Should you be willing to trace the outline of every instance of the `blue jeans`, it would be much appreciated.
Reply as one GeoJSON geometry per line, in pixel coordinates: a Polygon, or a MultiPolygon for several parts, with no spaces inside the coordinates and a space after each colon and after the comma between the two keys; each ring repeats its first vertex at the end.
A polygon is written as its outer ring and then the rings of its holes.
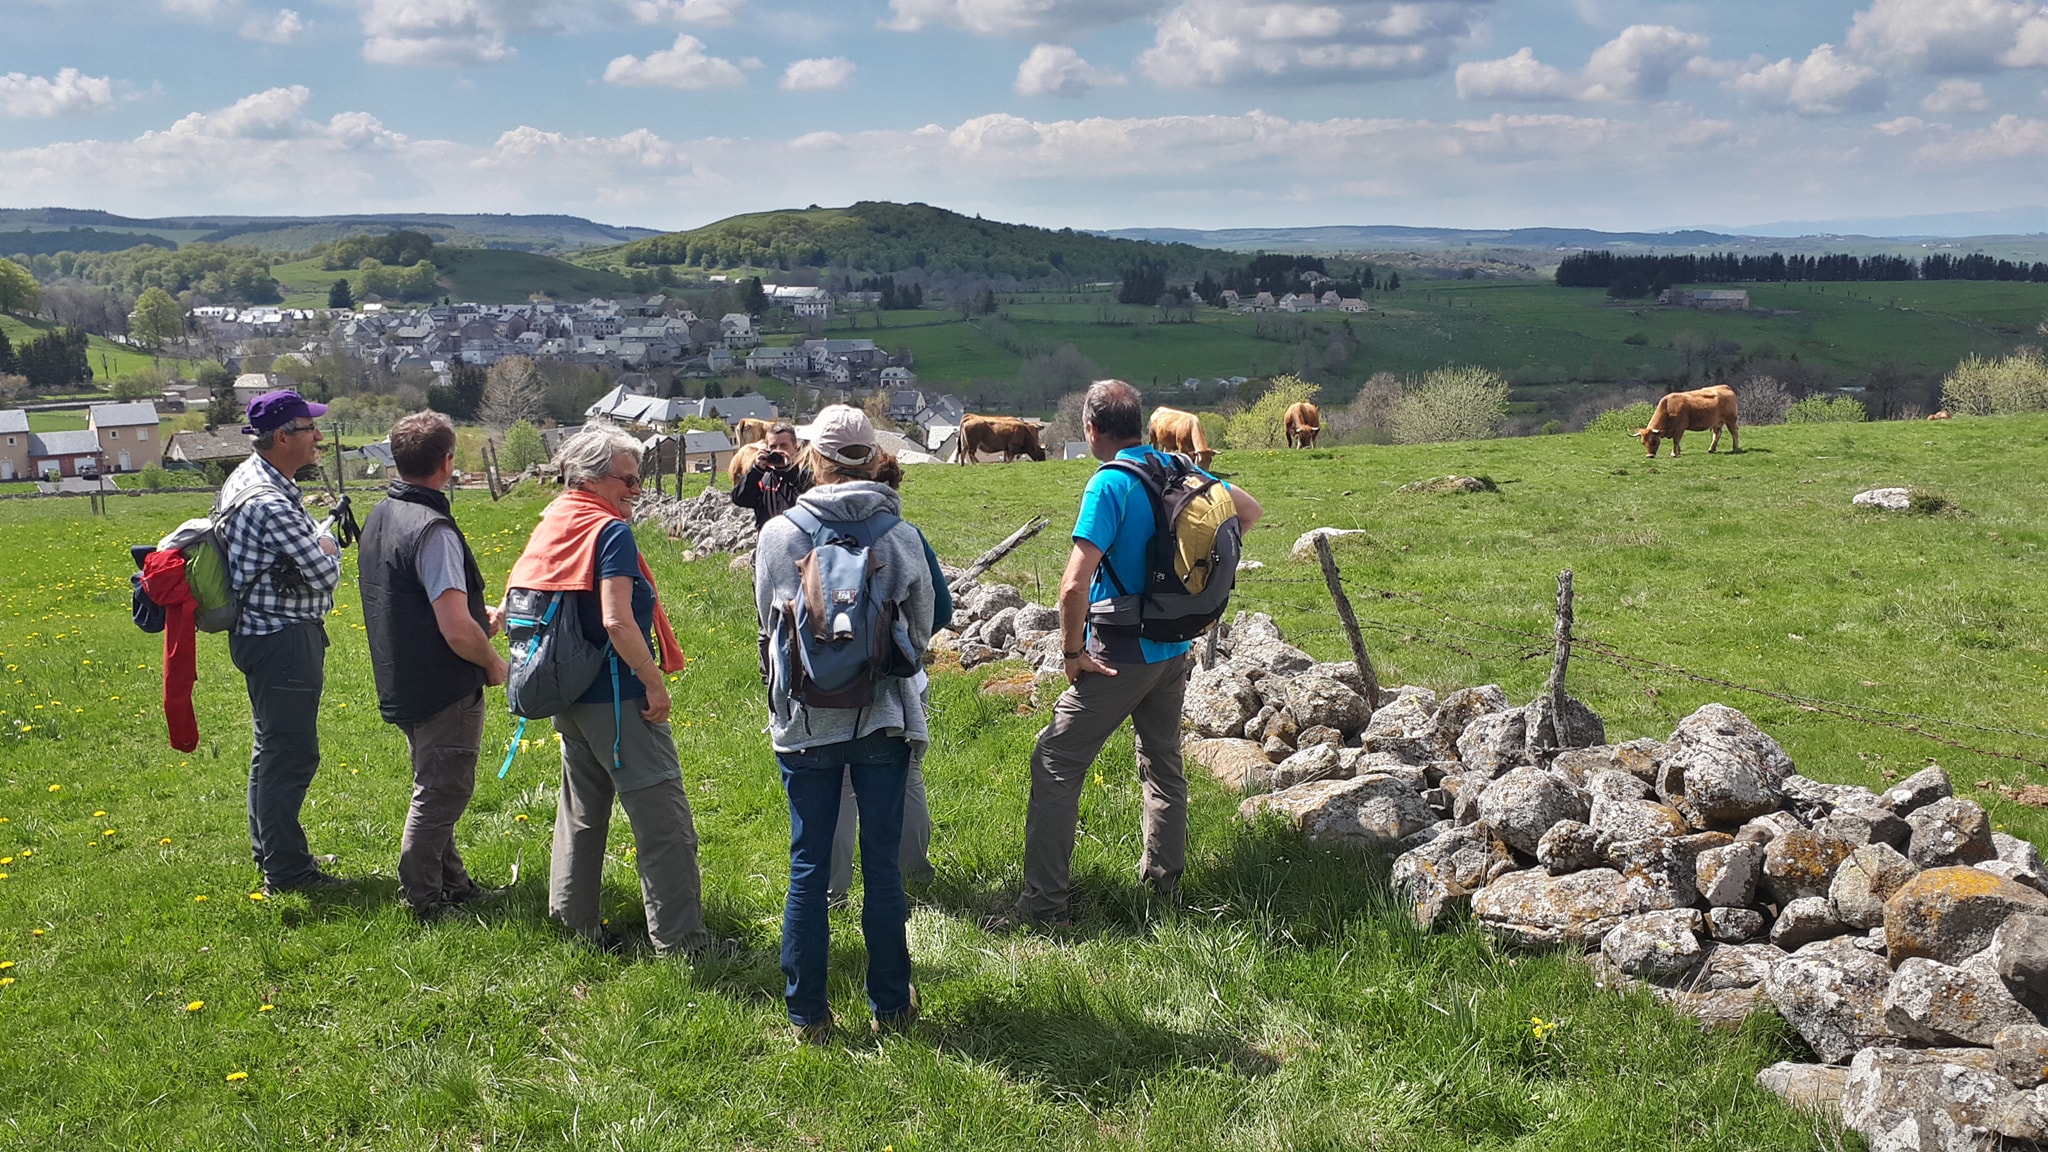
{"type": "Polygon", "coordinates": [[[871,1008],[878,1019],[896,1018],[910,1008],[910,961],[907,939],[908,908],[898,856],[903,822],[905,787],[911,748],[904,738],[877,734],[778,756],[789,801],[791,821],[791,872],[785,911],[781,965],[786,981],[785,998],[790,1021],[799,1027],[829,1020],[827,966],[829,953],[828,880],[843,777],[850,773],[859,812],[860,852],[863,877],[862,929],[868,956],[866,987],[871,1008]]]}

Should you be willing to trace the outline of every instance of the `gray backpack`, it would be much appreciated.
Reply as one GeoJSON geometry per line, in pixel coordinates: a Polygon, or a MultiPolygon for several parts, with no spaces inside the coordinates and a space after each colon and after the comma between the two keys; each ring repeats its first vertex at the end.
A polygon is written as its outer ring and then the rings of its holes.
{"type": "Polygon", "coordinates": [[[812,549],[798,562],[799,596],[772,605],[770,629],[762,638],[762,671],[773,698],[778,689],[790,703],[813,708],[858,709],[870,704],[883,680],[910,677],[920,671],[898,603],[883,601],[876,593],[873,577],[883,567],[873,551],[876,542],[902,521],[893,514],[880,512],[858,522],[823,521],[799,505],[783,516],[811,537],[812,549]]]}
{"type": "Polygon", "coordinates": [[[580,593],[514,588],[507,592],[505,623],[511,656],[506,691],[510,712],[527,719],[552,717],[575,703],[599,677],[612,650],[609,643],[595,644],[584,634],[578,610],[580,593]]]}

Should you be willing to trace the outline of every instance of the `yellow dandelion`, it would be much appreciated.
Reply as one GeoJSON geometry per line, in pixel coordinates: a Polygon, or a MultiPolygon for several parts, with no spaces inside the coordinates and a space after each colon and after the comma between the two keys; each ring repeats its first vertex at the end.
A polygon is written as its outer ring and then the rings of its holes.
{"type": "Polygon", "coordinates": [[[10,976],[11,977],[0,977],[0,987],[4,987],[10,985],[15,982],[15,978],[10,976]]]}
{"type": "Polygon", "coordinates": [[[195,895],[194,900],[196,902],[207,902],[209,898],[205,894],[195,895]]]}
{"type": "Polygon", "coordinates": [[[266,1013],[275,1010],[275,1004],[265,1003],[259,1006],[257,1010],[260,1013],[266,1013]]]}
{"type": "Polygon", "coordinates": [[[11,969],[15,967],[15,962],[10,960],[11,961],[0,961],[0,971],[3,971],[11,969]]]}
{"type": "Polygon", "coordinates": [[[235,1083],[247,1080],[249,1075],[246,1071],[236,1071],[226,1074],[225,1081],[229,1083],[235,1083]]]}
{"type": "Polygon", "coordinates": [[[116,829],[105,829],[102,834],[103,837],[110,837],[116,834],[116,829]]]}
{"type": "Polygon", "coordinates": [[[4,872],[0,872],[0,880],[4,880],[7,879],[9,874],[4,872]]]}
{"type": "Polygon", "coordinates": [[[8,857],[0,858],[0,865],[9,865],[14,862],[14,858],[10,856],[8,857]]]}
{"type": "Polygon", "coordinates": [[[514,816],[515,822],[527,822],[529,819],[528,815],[524,813],[520,813],[514,816]]]}
{"type": "Polygon", "coordinates": [[[32,929],[32,935],[35,937],[41,937],[45,935],[45,929],[32,929]]]}
{"type": "Polygon", "coordinates": [[[51,793],[61,792],[63,785],[54,783],[48,786],[47,791],[51,793]]]}
{"type": "Polygon", "coordinates": [[[171,838],[165,837],[160,839],[158,843],[161,846],[170,846],[172,842],[171,838]]]}
{"type": "Polygon", "coordinates": [[[95,818],[107,816],[106,810],[97,810],[92,814],[95,818]]]}
{"type": "Polygon", "coordinates": [[[200,1000],[194,1000],[186,1005],[185,1010],[189,1013],[196,1013],[200,1011],[204,1008],[204,1001],[200,1000]]]}
{"type": "Polygon", "coordinates": [[[249,895],[249,900],[260,902],[266,899],[265,893],[258,891],[252,891],[249,895]]]}

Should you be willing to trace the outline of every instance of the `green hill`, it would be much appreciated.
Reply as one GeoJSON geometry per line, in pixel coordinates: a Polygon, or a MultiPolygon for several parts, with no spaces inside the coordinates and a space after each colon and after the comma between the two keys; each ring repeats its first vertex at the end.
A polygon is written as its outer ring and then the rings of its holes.
{"type": "Polygon", "coordinates": [[[1161,244],[989,221],[918,203],[860,202],[844,208],[788,210],[735,216],[691,231],[672,233],[585,255],[583,263],[619,265],[692,265],[705,268],[753,268],[774,269],[838,267],[879,274],[917,267],[935,274],[957,273],[1030,279],[1111,280],[1140,263],[1164,265],[1170,276],[1187,277],[1243,264],[1243,256],[1184,244],[1161,244]]]}
{"type": "MultiPolygon", "coordinates": [[[[445,294],[454,300],[481,303],[513,303],[525,301],[535,292],[566,300],[629,295],[634,291],[625,277],[607,270],[582,266],[540,254],[497,249],[437,247],[432,254],[445,294]]],[[[272,266],[271,273],[278,281],[288,307],[326,307],[332,282],[351,273],[323,269],[321,259],[314,258],[272,266]]]]}
{"type": "MultiPolygon", "coordinates": [[[[187,242],[232,243],[272,251],[300,251],[347,235],[380,234],[401,229],[421,230],[441,242],[541,252],[569,252],[597,245],[611,245],[657,234],[651,229],[607,225],[567,215],[400,213],[295,217],[227,216],[140,218],[121,216],[97,210],[39,208],[35,209],[0,209],[0,231],[60,231],[83,228],[106,232],[145,234],[182,244],[187,242]]],[[[57,251],[61,248],[31,248],[26,251],[57,251]]]]}

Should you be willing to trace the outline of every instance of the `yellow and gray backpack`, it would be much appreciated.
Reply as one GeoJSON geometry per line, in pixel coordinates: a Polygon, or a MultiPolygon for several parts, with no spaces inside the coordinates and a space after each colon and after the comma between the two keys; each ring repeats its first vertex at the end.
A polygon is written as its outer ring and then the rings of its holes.
{"type": "Polygon", "coordinates": [[[1147,548],[1145,588],[1135,591],[1125,588],[1106,561],[1102,569],[1118,595],[1090,604],[1089,624],[1109,635],[1120,633],[1158,642],[1186,642],[1204,633],[1226,610],[1241,552],[1241,527],[1227,486],[1200,470],[1188,456],[1147,453],[1142,461],[1114,459],[1101,466],[1130,474],[1140,482],[1153,510],[1155,529],[1147,548]]]}

